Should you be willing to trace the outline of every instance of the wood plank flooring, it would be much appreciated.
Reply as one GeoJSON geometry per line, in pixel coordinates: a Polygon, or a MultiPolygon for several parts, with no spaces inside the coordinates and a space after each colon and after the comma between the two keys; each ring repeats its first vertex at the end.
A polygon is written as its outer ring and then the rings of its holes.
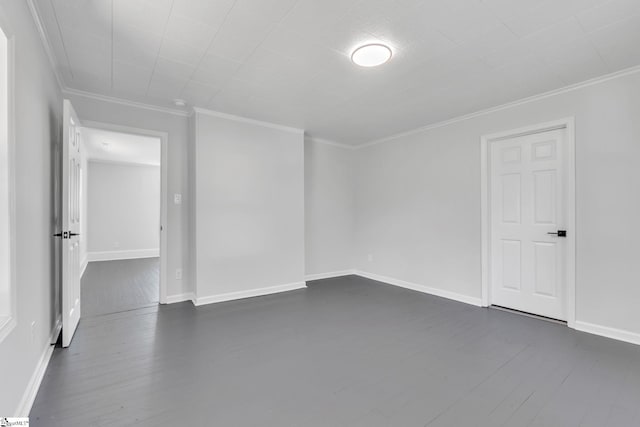
{"type": "Polygon", "coordinates": [[[497,310],[479,308],[386,285],[357,276],[311,282],[307,289],[269,296],[198,307],[188,303],[152,307],[82,320],[70,349],[56,348],[31,414],[32,426],[346,426],[640,426],[640,347],[572,330],[565,326],[497,310]]]}
{"type": "Polygon", "coordinates": [[[138,259],[94,262],[89,263],[81,281],[82,315],[88,317],[135,309],[157,304],[159,300],[159,258],[138,259]]]}

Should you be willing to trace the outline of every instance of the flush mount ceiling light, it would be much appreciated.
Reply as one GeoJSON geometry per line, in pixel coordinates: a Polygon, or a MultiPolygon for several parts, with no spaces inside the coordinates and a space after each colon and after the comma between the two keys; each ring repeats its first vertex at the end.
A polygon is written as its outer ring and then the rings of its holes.
{"type": "Polygon", "coordinates": [[[392,50],[388,46],[377,43],[373,43],[358,47],[352,54],[351,57],[352,61],[357,65],[364,67],[373,67],[381,65],[389,61],[392,56],[392,50]]]}
{"type": "Polygon", "coordinates": [[[174,105],[178,107],[185,107],[186,105],[186,101],[182,99],[175,99],[174,101],[174,105]]]}

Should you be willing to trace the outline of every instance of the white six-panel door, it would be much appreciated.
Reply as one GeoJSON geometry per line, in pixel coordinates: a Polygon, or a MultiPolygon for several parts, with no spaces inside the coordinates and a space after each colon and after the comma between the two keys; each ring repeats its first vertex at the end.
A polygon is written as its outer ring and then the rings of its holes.
{"type": "Polygon", "coordinates": [[[563,199],[565,195],[564,182],[565,129],[561,129],[490,142],[489,148],[490,170],[490,255],[491,273],[490,280],[492,304],[561,320],[567,320],[566,305],[567,294],[565,281],[566,239],[555,234],[560,230],[567,230],[563,199]]]}
{"type": "Polygon", "coordinates": [[[62,186],[62,314],[62,343],[64,348],[69,346],[79,322],[81,313],[80,284],[80,261],[79,248],[81,188],[80,190],[81,164],[80,122],[69,100],[64,100],[63,111],[63,121],[62,186]]]}

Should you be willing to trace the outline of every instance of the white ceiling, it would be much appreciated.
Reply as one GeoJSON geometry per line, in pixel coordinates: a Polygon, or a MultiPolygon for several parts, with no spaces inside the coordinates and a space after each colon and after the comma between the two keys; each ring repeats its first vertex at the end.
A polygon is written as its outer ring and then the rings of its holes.
{"type": "Polygon", "coordinates": [[[172,106],[172,99],[184,98],[191,105],[304,129],[312,136],[355,145],[530,96],[640,64],[640,0],[35,0],[64,83],[70,88],[162,106],[172,106]],[[388,43],[394,50],[394,58],[383,67],[367,69],[354,66],[348,58],[356,45],[374,41],[388,43]]]}
{"type": "Polygon", "coordinates": [[[91,128],[82,128],[82,139],[88,160],[96,160],[121,163],[129,163],[149,165],[160,165],[161,159],[161,144],[159,138],[114,132],[91,128]]]}

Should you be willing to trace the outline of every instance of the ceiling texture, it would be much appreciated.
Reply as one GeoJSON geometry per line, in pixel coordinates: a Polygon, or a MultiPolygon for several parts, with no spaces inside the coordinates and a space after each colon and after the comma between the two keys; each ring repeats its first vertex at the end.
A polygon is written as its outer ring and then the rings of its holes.
{"type": "Polygon", "coordinates": [[[118,163],[128,163],[158,166],[161,164],[161,142],[159,138],[115,132],[99,129],[85,127],[82,131],[84,147],[89,160],[95,160],[118,163]]]}
{"type": "Polygon", "coordinates": [[[53,53],[62,83],[68,88],[174,109],[173,100],[181,97],[193,106],[304,129],[309,135],[353,146],[566,86],[640,64],[640,0],[33,0],[53,53]],[[384,42],[395,52],[390,62],[378,68],[361,68],[349,61],[353,48],[368,42],[384,42]]]}

